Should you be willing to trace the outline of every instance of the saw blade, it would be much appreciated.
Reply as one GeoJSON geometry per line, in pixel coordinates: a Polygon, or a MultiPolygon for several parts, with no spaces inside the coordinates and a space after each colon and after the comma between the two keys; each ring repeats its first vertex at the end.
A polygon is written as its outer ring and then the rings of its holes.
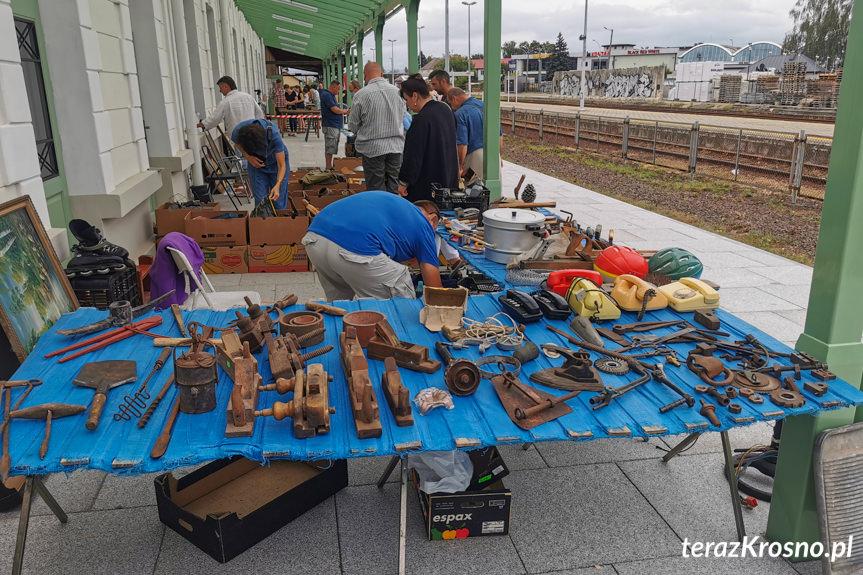
{"type": "Polygon", "coordinates": [[[628,364],[624,361],[620,359],[612,357],[602,357],[594,360],[594,367],[601,372],[616,375],[624,375],[630,371],[628,364]]]}

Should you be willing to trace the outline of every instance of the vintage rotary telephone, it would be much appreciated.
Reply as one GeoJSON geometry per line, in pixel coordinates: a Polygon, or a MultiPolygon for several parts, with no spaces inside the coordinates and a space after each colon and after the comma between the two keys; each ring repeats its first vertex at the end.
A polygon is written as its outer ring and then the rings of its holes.
{"type": "Polygon", "coordinates": [[[720,296],[718,292],[705,282],[695,278],[682,278],[677,281],[660,287],[659,291],[667,297],[669,306],[677,312],[687,312],[699,309],[711,309],[719,307],[720,296]]]}
{"type": "Polygon", "coordinates": [[[662,309],[668,306],[668,299],[655,285],[633,275],[625,274],[616,277],[611,296],[620,308],[627,311],[638,311],[638,312],[662,309]]]}
{"type": "Polygon", "coordinates": [[[579,278],[572,282],[566,293],[565,298],[572,309],[575,313],[593,320],[600,320],[619,319],[621,312],[614,302],[597,284],[586,278],[579,278]]]}

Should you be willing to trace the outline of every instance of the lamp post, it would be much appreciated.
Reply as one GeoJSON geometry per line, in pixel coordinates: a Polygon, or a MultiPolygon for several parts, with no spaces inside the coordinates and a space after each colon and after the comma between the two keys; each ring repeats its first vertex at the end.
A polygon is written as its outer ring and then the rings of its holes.
{"type": "Polygon", "coordinates": [[[470,12],[471,6],[475,5],[476,1],[469,2],[465,1],[462,1],[462,4],[468,6],[468,56],[467,60],[468,84],[468,96],[472,95],[471,68],[471,44],[470,40],[471,32],[471,25],[470,12]]]}
{"type": "Polygon", "coordinates": [[[388,39],[388,40],[391,44],[391,81],[394,86],[395,84],[394,75],[394,45],[396,41],[396,40],[392,39],[388,39]]]}
{"type": "Polygon", "coordinates": [[[583,47],[581,67],[580,78],[580,104],[579,108],[582,112],[584,110],[584,106],[586,87],[586,80],[587,40],[587,27],[588,5],[588,0],[585,0],[584,30],[581,38],[583,42],[583,47]]]}
{"type": "Polygon", "coordinates": [[[450,60],[449,37],[449,0],[445,0],[445,69],[447,73],[450,73],[450,60]]]}
{"type": "Polygon", "coordinates": [[[611,70],[612,66],[611,53],[613,41],[613,35],[614,29],[603,26],[604,29],[610,31],[610,37],[608,49],[608,61],[607,68],[611,70]]]}
{"type": "Polygon", "coordinates": [[[419,68],[422,68],[423,64],[423,61],[421,45],[421,30],[426,26],[418,26],[418,40],[419,56],[418,54],[419,62],[419,68]]]}

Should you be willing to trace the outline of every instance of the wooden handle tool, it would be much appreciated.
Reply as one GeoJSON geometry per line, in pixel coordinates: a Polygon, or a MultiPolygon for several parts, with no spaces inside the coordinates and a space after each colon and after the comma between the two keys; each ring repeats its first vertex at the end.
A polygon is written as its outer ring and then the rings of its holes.
{"type": "Polygon", "coordinates": [[[162,388],[141,418],[137,424],[139,428],[144,428],[155,410],[167,392],[171,387],[174,381],[174,375],[172,373],[162,388]]]}
{"type": "Polygon", "coordinates": [[[175,401],[171,413],[166,421],[161,434],[158,438],[151,452],[151,458],[158,459],[164,455],[171,440],[173,426],[179,412],[180,402],[179,393],[175,401]]]}
{"type": "Polygon", "coordinates": [[[307,212],[313,216],[317,215],[319,213],[320,209],[317,208],[308,202],[308,200],[304,199],[302,201],[305,207],[307,212]]]}
{"type": "Polygon", "coordinates": [[[180,308],[178,304],[172,304],[171,309],[172,313],[181,333],[184,338],[188,336],[182,316],[180,308]]]}
{"type": "MultiPolygon", "coordinates": [[[[153,345],[156,347],[190,347],[192,342],[192,338],[153,338],[153,345]]],[[[206,341],[211,345],[222,345],[222,339],[210,339],[206,341]]]]}
{"type": "MultiPolygon", "coordinates": [[[[8,424],[6,429],[3,434],[3,454],[0,458],[0,478],[4,483],[8,478],[11,467],[11,458],[9,452],[9,435],[8,424]]],[[[11,410],[11,389],[6,386],[4,416],[4,423],[8,423],[11,410]]]]}
{"type": "Polygon", "coordinates": [[[308,301],[305,305],[306,309],[317,312],[335,316],[343,316],[347,313],[345,310],[334,306],[323,304],[316,302],[308,301]]]}

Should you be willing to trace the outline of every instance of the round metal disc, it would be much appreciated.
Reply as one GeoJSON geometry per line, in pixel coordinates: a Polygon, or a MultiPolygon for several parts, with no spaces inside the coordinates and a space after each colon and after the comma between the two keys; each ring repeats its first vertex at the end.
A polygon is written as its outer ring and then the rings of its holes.
{"type": "Polygon", "coordinates": [[[614,375],[622,375],[629,372],[629,366],[625,361],[611,357],[603,357],[594,361],[594,367],[598,370],[602,372],[614,375]]]}

